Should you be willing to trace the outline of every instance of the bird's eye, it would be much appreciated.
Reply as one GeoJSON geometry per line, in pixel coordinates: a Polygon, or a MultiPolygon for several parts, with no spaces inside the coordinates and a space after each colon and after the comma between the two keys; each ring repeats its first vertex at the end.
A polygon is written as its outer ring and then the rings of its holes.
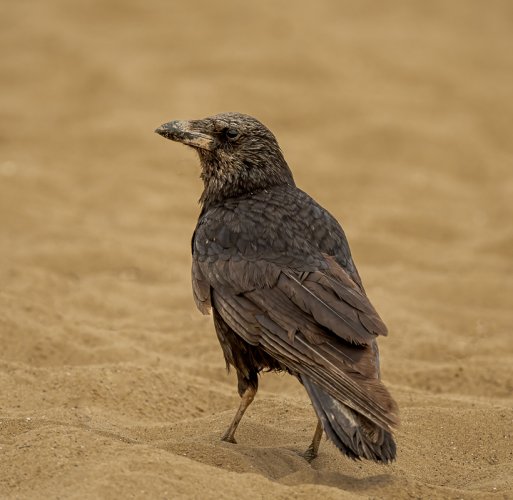
{"type": "Polygon", "coordinates": [[[225,130],[225,136],[230,140],[234,140],[238,138],[239,137],[239,133],[238,130],[231,128],[229,128],[225,130]]]}

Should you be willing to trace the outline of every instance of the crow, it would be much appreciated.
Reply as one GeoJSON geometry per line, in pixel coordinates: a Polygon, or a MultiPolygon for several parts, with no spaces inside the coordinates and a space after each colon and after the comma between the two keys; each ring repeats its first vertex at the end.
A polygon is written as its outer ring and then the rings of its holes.
{"type": "Polygon", "coordinates": [[[155,130],[161,136],[194,148],[199,156],[204,189],[200,198],[201,212],[192,239],[192,289],[197,308],[206,315],[212,310],[215,329],[228,369],[233,366],[236,371],[241,403],[222,440],[236,444],[234,435],[242,416],[255,397],[258,387],[258,374],[262,371],[285,371],[295,376],[307,391],[319,420],[311,444],[304,455],[309,462],[317,456],[323,430],[341,452],[352,459],[363,458],[387,464],[396,458],[396,447],[392,431],[398,424],[397,405],[381,381],[377,335],[387,335],[387,328],[368,299],[352,257],[344,231],[334,217],[307,194],[296,187],[291,171],[272,132],[254,117],[238,113],[224,113],[199,120],[167,122],[155,130]]]}

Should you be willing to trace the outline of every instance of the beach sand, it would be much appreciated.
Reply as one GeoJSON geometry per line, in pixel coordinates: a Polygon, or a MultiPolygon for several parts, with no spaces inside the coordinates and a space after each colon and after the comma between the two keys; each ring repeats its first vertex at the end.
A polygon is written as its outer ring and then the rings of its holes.
{"type": "Polygon", "coordinates": [[[101,498],[394,498],[513,498],[513,8],[511,2],[445,1],[208,2],[35,0],[2,3],[0,19],[0,498],[96,499],[101,498]],[[263,374],[259,394],[241,423],[235,445],[219,442],[238,405],[235,376],[227,373],[210,317],[204,317],[195,309],[190,288],[190,239],[199,211],[199,165],[194,152],[152,133],[160,124],[173,119],[199,118],[222,111],[241,111],[258,117],[275,132],[298,183],[343,223],[368,294],[390,329],[389,337],[380,339],[383,379],[399,403],[402,424],[397,432],[398,460],[390,467],[348,460],[324,439],[317,459],[310,465],[298,455],[309,445],[317,420],[301,384],[288,375],[263,374]]]}

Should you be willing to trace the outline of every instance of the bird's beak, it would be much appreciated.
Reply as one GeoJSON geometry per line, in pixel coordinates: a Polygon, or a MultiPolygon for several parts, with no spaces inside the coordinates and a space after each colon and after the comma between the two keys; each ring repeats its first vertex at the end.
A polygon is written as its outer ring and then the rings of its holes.
{"type": "Polygon", "coordinates": [[[162,125],[155,130],[156,133],[168,139],[188,145],[197,148],[208,150],[212,150],[214,147],[214,138],[204,133],[194,130],[193,122],[187,121],[172,121],[162,125]]]}

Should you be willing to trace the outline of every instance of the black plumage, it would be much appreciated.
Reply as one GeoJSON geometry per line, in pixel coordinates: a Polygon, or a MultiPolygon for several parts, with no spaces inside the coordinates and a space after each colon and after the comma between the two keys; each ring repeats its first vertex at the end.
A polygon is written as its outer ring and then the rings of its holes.
{"type": "Polygon", "coordinates": [[[201,120],[169,122],[156,130],[161,136],[192,146],[200,156],[204,189],[200,200],[202,209],[192,240],[192,281],[194,298],[200,311],[207,314],[212,308],[215,328],[227,365],[236,368],[241,405],[223,439],[234,443],[235,429],[258,389],[258,373],[263,370],[287,371],[298,378],[308,393],[320,422],[305,456],[310,460],[316,456],[323,429],[336,446],[349,457],[388,462],[397,454],[391,429],[398,423],[397,406],[380,379],[379,356],[376,337],[387,334],[387,329],[367,297],[342,228],[331,214],[295,185],[292,175],[273,134],[255,118],[237,113],[225,113],[201,120]]]}

